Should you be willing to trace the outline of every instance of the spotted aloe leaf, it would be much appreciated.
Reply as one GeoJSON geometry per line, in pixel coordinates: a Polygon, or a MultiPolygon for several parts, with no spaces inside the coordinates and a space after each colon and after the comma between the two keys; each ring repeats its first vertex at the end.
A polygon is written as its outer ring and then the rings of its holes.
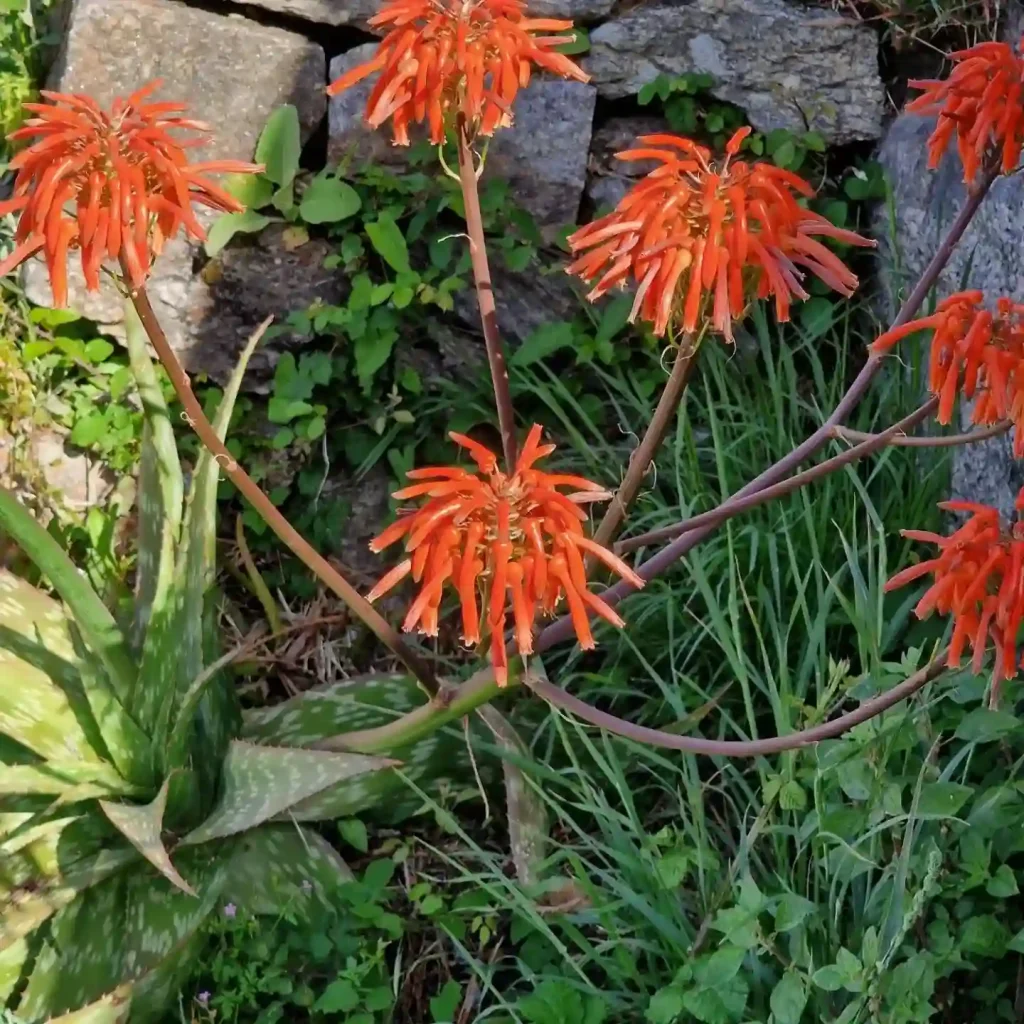
{"type": "Polygon", "coordinates": [[[17,1012],[29,1019],[45,1019],[87,1004],[118,988],[131,993],[133,1019],[152,1019],[167,1005],[202,942],[201,926],[221,900],[220,892],[226,876],[225,862],[213,848],[189,851],[183,857],[183,869],[195,880],[199,898],[182,893],[146,865],[120,873],[85,893],[53,917],[28,976],[17,1012]]]}
{"type": "Polygon", "coordinates": [[[0,526],[22,550],[44,576],[51,582],[70,611],[90,650],[102,663],[117,697],[123,702],[129,699],[136,680],[136,668],[130,656],[125,638],[110,612],[57,542],[8,491],[0,488],[0,526]]]}
{"type": "Polygon", "coordinates": [[[244,832],[285,812],[303,801],[343,781],[358,784],[360,777],[390,769],[395,762],[374,756],[262,746],[233,740],[223,764],[220,799],[210,815],[201,825],[182,840],[183,845],[193,845],[244,832]]]}
{"type": "Polygon", "coordinates": [[[0,570],[0,675],[5,683],[0,689],[0,732],[6,746],[0,748],[0,762],[10,763],[10,745],[69,770],[71,765],[81,765],[72,776],[76,781],[103,781],[114,785],[117,776],[145,781],[150,758],[148,742],[107,683],[103,670],[85,646],[77,626],[59,603],[10,573],[0,570]]]}
{"type": "MultiPolygon", "coordinates": [[[[174,579],[176,549],[181,523],[184,488],[183,477],[170,415],[148,350],[145,332],[133,304],[128,302],[125,312],[126,342],[132,371],[143,410],[143,430],[137,503],[138,518],[136,588],[132,642],[135,651],[140,653],[152,611],[163,609],[174,579]]],[[[135,708],[150,697],[152,687],[140,687],[136,694],[135,708]]]]}
{"type": "Polygon", "coordinates": [[[129,986],[121,986],[117,990],[102,997],[89,1005],[60,1016],[50,1019],[49,1024],[124,1024],[128,1019],[132,1006],[132,1001],[129,986]]]}
{"type": "Polygon", "coordinates": [[[22,973],[31,953],[29,942],[23,938],[13,942],[0,952],[0,1007],[6,1003],[17,987],[22,977],[22,973]]]}
{"type": "MultiPolygon", "coordinates": [[[[248,712],[244,715],[243,736],[267,744],[307,747],[348,732],[378,727],[423,704],[425,698],[414,678],[403,675],[369,675],[304,692],[281,704],[248,712]]],[[[387,823],[396,823],[424,806],[411,781],[437,798],[448,784],[472,778],[472,768],[465,740],[458,729],[440,729],[414,743],[398,745],[388,753],[402,762],[402,772],[380,772],[359,779],[357,786],[339,784],[306,799],[290,810],[296,820],[322,820],[365,813],[387,823]]],[[[479,768],[486,777],[492,774],[490,761],[480,761],[479,768]]]]}
{"type": "Polygon", "coordinates": [[[226,900],[255,914],[279,914],[286,908],[302,908],[306,901],[314,900],[328,905],[337,886],[352,879],[352,872],[334,848],[319,834],[296,824],[289,823],[264,825],[239,836],[228,866],[224,894],[226,900]]]}
{"type": "Polygon", "coordinates": [[[195,891],[182,877],[174,866],[163,842],[162,835],[163,821],[168,793],[168,781],[165,781],[153,801],[144,805],[116,803],[106,800],[99,801],[99,805],[111,823],[167,880],[187,894],[195,897],[195,891]]]}
{"type": "Polygon", "coordinates": [[[0,796],[15,794],[49,795],[59,798],[61,803],[121,795],[130,795],[134,790],[109,766],[104,766],[98,771],[91,771],[93,766],[76,763],[62,765],[50,762],[38,764],[5,764],[0,760],[0,796]]]}

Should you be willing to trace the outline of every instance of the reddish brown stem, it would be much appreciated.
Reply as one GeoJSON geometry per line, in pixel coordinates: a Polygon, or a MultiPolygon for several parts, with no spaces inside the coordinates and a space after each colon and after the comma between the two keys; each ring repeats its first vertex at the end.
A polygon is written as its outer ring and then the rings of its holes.
{"type": "MultiPolygon", "coordinates": [[[[909,436],[899,435],[889,438],[888,445],[893,446],[930,448],[953,447],[979,442],[1008,432],[1012,426],[1011,421],[1004,421],[988,427],[967,432],[949,435],[921,436],[909,436]]],[[[878,435],[838,426],[832,433],[836,439],[854,442],[870,440],[878,435]]]]}
{"type": "MultiPolygon", "coordinates": [[[[695,530],[708,526],[715,526],[725,519],[788,494],[819,479],[840,468],[890,445],[896,439],[928,417],[936,408],[939,400],[932,398],[910,414],[881,433],[870,435],[861,443],[800,473],[750,494],[731,503],[728,510],[722,505],[686,520],[687,529],[695,530]]],[[[634,551],[648,543],[642,537],[628,539],[617,546],[617,552],[622,553],[634,551]]],[[[657,537],[659,531],[652,531],[647,537],[657,537]]]]}
{"type": "MultiPolygon", "coordinates": [[[[432,697],[439,689],[437,679],[427,662],[407,646],[397,632],[355,588],[295,530],[259,487],[240,466],[214,430],[193,393],[189,379],[172,348],[154,311],[144,286],[130,293],[133,304],[161,363],[167,372],[190,425],[202,443],[217,459],[225,474],[287,547],[331,590],[335,593],[400,660],[432,697]]],[[[122,266],[125,281],[129,280],[128,269],[122,266]]]]}
{"type": "Polygon", "coordinates": [[[673,366],[649,425],[639,445],[631,457],[624,477],[597,529],[593,539],[605,548],[609,545],[636,498],[645,477],[675,417],[697,358],[698,348],[693,337],[688,335],[683,337],[680,345],[676,348],[673,366]]]}
{"type": "Polygon", "coordinates": [[[729,757],[755,757],[784,752],[836,737],[865,722],[915,693],[946,670],[945,650],[927,665],[887,692],[865,702],[852,711],[828,722],[792,733],[758,740],[730,741],[678,735],[637,725],[597,709],[556,686],[529,673],[524,673],[523,682],[547,702],[607,731],[644,744],[696,754],[729,757]]]}
{"type": "MultiPolygon", "coordinates": [[[[646,582],[663,573],[732,514],[742,499],[783,479],[828,442],[835,427],[842,424],[859,402],[882,363],[881,357],[872,354],[833,411],[817,430],[796,448],[752,480],[719,507],[720,517],[702,527],[691,530],[686,522],[677,524],[677,532],[683,534],[641,565],[636,571],[646,582]]],[[[967,200],[936,253],[903,304],[892,326],[897,326],[907,322],[917,313],[998,174],[989,173],[969,192],[967,200]]],[[[536,652],[540,653],[573,635],[572,619],[564,615],[540,632],[535,645],[536,652]]],[[[601,593],[602,599],[613,606],[634,589],[627,583],[621,582],[601,593]]]]}
{"type": "Polygon", "coordinates": [[[498,327],[496,306],[487,253],[480,202],[476,166],[469,129],[461,117],[457,128],[458,141],[459,177],[464,204],[471,260],[485,345],[495,398],[500,433],[507,472],[513,472],[516,460],[517,448],[514,411],[503,345],[498,327]]]}

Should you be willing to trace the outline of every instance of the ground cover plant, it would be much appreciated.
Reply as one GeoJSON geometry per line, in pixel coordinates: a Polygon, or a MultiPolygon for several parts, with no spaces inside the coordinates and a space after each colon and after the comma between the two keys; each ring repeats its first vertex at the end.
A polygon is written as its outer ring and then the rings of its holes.
{"type": "MultiPolygon", "coordinates": [[[[621,157],[658,163],[615,209],[570,235],[566,271],[588,282],[591,300],[628,285],[626,319],[646,321],[669,371],[661,394],[634,394],[609,372],[601,400],[651,414],[617,485],[601,481],[601,442],[584,405],[536,360],[518,383],[590,447],[588,476],[560,464],[540,425],[522,423],[495,314],[480,186],[484,139],[507,126],[535,67],[576,79],[583,74],[563,52],[571,24],[528,17],[514,0],[447,8],[395,0],[375,20],[390,30],[373,59],[332,85],[333,92],[376,74],[366,118],[404,144],[422,123],[461,202],[467,273],[478,293],[499,445],[454,430],[462,464],[408,467],[397,514],[371,546],[403,549],[365,596],[277,508],[226,441],[237,376],[211,419],[168,344],[145,291],[153,259],[179,229],[203,239],[193,203],[225,212],[213,250],[261,204],[211,180],[216,173],[268,181],[281,213],[294,207],[280,149],[262,145],[257,164],[189,162],[178,133],[198,130],[181,106],[156,100],[152,83],[105,111],[87,97],[46,94],[15,132],[14,193],[0,205],[19,225],[2,273],[41,252],[61,306],[71,258],[94,288],[104,267],[120,276],[130,328],[125,384],[135,388],[143,421],[135,592],[112,613],[16,497],[3,491],[0,523],[64,606],[19,576],[4,574],[3,657],[20,683],[4,697],[2,993],[24,1019],[153,1017],[171,1007],[185,977],[206,984],[178,1008],[198,1019],[287,1014],[286,1005],[366,1023],[395,1012],[396,986],[386,974],[408,930],[379,895],[409,850],[400,844],[366,865],[359,882],[320,834],[297,822],[342,819],[341,838],[366,854],[360,811],[399,813],[400,795],[434,811],[442,834],[458,833],[442,787],[462,753],[450,724],[470,719],[503,768],[516,887],[465,834],[457,858],[440,842],[431,852],[470,893],[453,902],[406,875],[407,916],[431,919],[473,974],[446,979],[427,1003],[436,1020],[477,1012],[498,1019],[801,1020],[920,1019],[963,1011],[969,957],[998,957],[1020,945],[1014,913],[987,902],[1013,896],[1017,792],[1012,744],[1024,541],[988,507],[949,506],[970,516],[947,537],[926,509],[897,541],[894,508],[871,499],[910,447],[960,445],[1020,427],[1020,308],[1011,298],[961,292],[919,317],[934,282],[992,183],[1020,161],[1024,58],[1004,43],[958,54],[949,78],[920,84],[914,111],[938,113],[931,163],[955,144],[970,190],[964,208],[892,325],[867,344],[849,384],[815,352],[814,319],[802,317],[805,347],[787,345],[777,332],[813,288],[852,298],[859,282],[845,261],[871,241],[813,208],[814,189],[784,163],[759,161],[742,126],[716,152],[685,136],[651,135],[621,157]],[[241,715],[226,669],[244,650],[223,652],[212,617],[214,512],[221,473],[275,536],[387,647],[399,668],[241,715]],[[675,500],[646,508],[644,529],[618,536],[670,431],[688,432],[682,401],[698,402],[709,436],[676,445],[675,500]],[[744,404],[771,409],[770,465],[740,485],[721,456],[744,404]],[[258,938],[248,954],[195,964],[210,937],[231,944],[240,905],[244,922],[326,920],[276,947],[258,938]],[[882,378],[889,352],[924,331],[932,335],[924,404],[882,378]],[[162,381],[147,354],[148,340],[198,445],[187,492],[162,381]],[[437,638],[448,618],[475,657],[458,679],[445,658],[401,633],[437,638]],[[724,353],[747,323],[770,380],[759,390],[724,353]],[[961,435],[907,436],[932,416],[946,426],[960,395],[973,400],[974,429],[961,435]],[[843,507],[810,505],[800,488],[813,483],[843,496],[843,507]],[[796,383],[809,373],[829,407],[804,407],[796,383]],[[960,745],[939,771],[933,753],[950,722],[960,745]],[[401,632],[378,601],[408,592],[401,632]],[[326,964],[293,983],[289,953],[326,964]],[[531,991],[503,979],[505,942],[531,991]],[[798,468],[838,438],[848,447],[804,471],[798,468]],[[653,714],[636,678],[647,678],[666,706],[653,714]],[[636,788],[625,780],[624,758],[656,782],[636,788]],[[548,705],[600,728],[596,735],[542,710],[548,705]],[[727,540],[704,560],[699,543],[719,528],[727,540]],[[938,556],[906,566],[920,542],[939,547],[938,556]],[[695,623],[697,639],[669,646],[644,637],[686,636],[695,623]],[[371,924],[354,950],[351,913],[371,924]],[[986,782],[977,793],[962,780],[969,764],[986,782]],[[930,575],[924,596],[896,592],[930,575]],[[717,686],[737,687],[740,699],[723,705],[717,686]],[[678,602],[680,571],[693,596],[678,602]],[[608,505],[593,531],[588,510],[608,505]],[[610,571],[619,583],[591,590],[610,571]]],[[[405,237],[383,213],[363,224],[375,251],[394,273],[382,302],[410,292],[444,308],[445,280],[413,275],[405,237]]],[[[966,994],[982,1019],[1013,1019],[1016,994],[998,979],[966,994]]],[[[354,204],[352,186],[330,175],[308,184],[298,206],[354,204]]],[[[279,425],[316,441],[327,418],[305,395],[279,425]]],[[[366,324],[349,309],[336,326],[355,333],[357,376],[366,324]]]]}

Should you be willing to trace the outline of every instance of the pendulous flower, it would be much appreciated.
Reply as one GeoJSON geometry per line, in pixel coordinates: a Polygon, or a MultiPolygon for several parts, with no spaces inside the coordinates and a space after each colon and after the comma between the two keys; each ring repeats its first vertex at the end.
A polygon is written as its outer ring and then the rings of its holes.
{"type": "Polygon", "coordinates": [[[551,615],[564,597],[581,647],[595,647],[587,615],[592,611],[619,628],[625,623],[610,606],[587,588],[584,559],[592,555],[638,589],[644,582],[620,559],[585,535],[583,505],[611,497],[596,484],[579,476],[546,473],[534,465],[554,450],[554,444],[540,445],[541,426],[533,425],[511,475],[499,470],[497,456],[480,443],[454,432],[449,435],[476,463],[477,471],[460,467],[415,468],[406,475],[414,483],[394,493],[395,499],[428,499],[418,510],[403,515],[369,544],[377,553],[403,539],[407,556],[381,579],[368,595],[374,602],[409,575],[420,587],[402,626],[435,637],[444,589],[455,590],[461,605],[463,641],[476,645],[489,636],[491,660],[499,686],[507,683],[508,668],[504,631],[510,608],[516,646],[521,656],[533,652],[533,628],[539,612],[551,615]]]}
{"type": "Polygon", "coordinates": [[[380,75],[367,103],[365,119],[375,129],[391,119],[395,145],[409,145],[409,125],[428,121],[431,142],[440,145],[454,115],[463,115],[473,135],[491,136],[497,128],[512,125],[512,107],[518,91],[528,85],[534,67],[585,83],[590,78],[568,58],[554,49],[575,37],[549,34],[572,30],[572,21],[528,18],[523,0],[389,0],[369,22],[372,27],[393,26],[370,61],[351,69],[328,87],[328,95],[335,95],[376,72],[380,75]]]}
{"type": "Polygon", "coordinates": [[[799,205],[796,197],[813,197],[814,189],[796,174],[764,162],[749,163],[735,159],[750,128],[741,128],[729,139],[724,160],[714,163],[709,150],[687,138],[661,134],[640,137],[641,147],[618,153],[621,160],[656,160],[660,164],[629,191],[613,212],[576,231],[567,241],[577,257],[567,270],[593,285],[588,297],[592,302],[615,287],[638,286],[630,318],[651,322],[655,335],[663,336],[671,324],[690,334],[706,324],[732,342],[732,322],[743,316],[752,298],[774,297],[778,319],[788,320],[791,298],[809,298],[801,283],[807,269],[840,294],[851,295],[859,281],[835,254],[813,236],[826,236],[852,245],[871,246],[876,243],[831,224],[826,218],[799,205]]]}
{"type": "Polygon", "coordinates": [[[1010,420],[1014,426],[1014,455],[1024,458],[1024,305],[1004,297],[999,299],[994,312],[983,307],[984,293],[977,290],[956,293],[939,303],[934,313],[892,329],[875,340],[870,347],[876,353],[886,352],[907,336],[920,330],[931,330],[932,338],[929,360],[929,391],[939,399],[937,418],[941,424],[950,424],[957,395],[962,392],[966,399],[977,398],[972,411],[972,421],[979,426],[1010,420]]]}
{"type": "MultiPolygon", "coordinates": [[[[994,680],[1013,678],[1018,668],[1017,635],[1024,616],[1024,524],[1018,522],[1007,530],[996,509],[983,504],[952,501],[939,504],[943,510],[969,514],[968,521],[948,537],[926,531],[904,530],[902,536],[938,546],[938,555],[895,574],[886,585],[886,591],[894,590],[923,576],[931,575],[934,581],[915,608],[915,614],[922,619],[934,611],[952,617],[953,629],[948,658],[948,667],[958,667],[965,648],[969,646],[973,653],[973,672],[979,672],[989,640],[994,643],[996,651],[994,680]]],[[[1023,492],[1017,499],[1018,510],[1024,507],[1023,492]]]]}
{"type": "Polygon", "coordinates": [[[227,212],[241,212],[243,205],[209,179],[210,174],[259,172],[261,166],[229,160],[189,164],[185,148],[203,144],[202,137],[177,137],[175,131],[208,133],[208,126],[182,116],[184,104],[144,102],[162,83],[154,80],[127,98],[118,98],[108,113],[87,95],[42,92],[48,103],[24,105],[34,116],[8,137],[13,141],[35,140],[13,158],[8,167],[17,172],[12,197],[0,203],[0,215],[19,214],[15,251],[0,263],[1,277],[41,249],[45,257],[56,307],[67,303],[67,259],[70,252],[79,249],[87,290],[98,290],[102,261],[122,259],[133,289],[146,281],[153,259],[182,226],[193,239],[204,240],[205,232],[192,209],[194,203],[227,212]]]}
{"type": "Polygon", "coordinates": [[[1024,139],[1024,108],[1022,104],[1024,85],[1024,59],[1006,42],[985,42],[949,55],[956,66],[946,80],[910,80],[909,85],[924,92],[906,106],[908,111],[925,115],[938,114],[937,125],[929,140],[929,168],[937,168],[954,135],[967,184],[973,182],[991,154],[999,159],[1003,174],[1011,173],[1018,164],[1024,139]]]}

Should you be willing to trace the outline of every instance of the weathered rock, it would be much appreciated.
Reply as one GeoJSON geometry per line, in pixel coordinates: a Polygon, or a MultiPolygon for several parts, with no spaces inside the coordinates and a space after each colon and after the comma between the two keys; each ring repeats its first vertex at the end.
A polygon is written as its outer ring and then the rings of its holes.
{"type": "Polygon", "coordinates": [[[381,6],[380,0],[229,0],[229,2],[262,8],[271,12],[289,15],[305,19],[312,22],[336,26],[353,24],[363,26],[367,20],[379,11],[381,6]]]}
{"type": "Polygon", "coordinates": [[[516,98],[514,126],[497,132],[488,150],[486,171],[509,180],[515,202],[527,210],[543,225],[567,224],[575,221],[584,187],[597,92],[593,86],[579,82],[537,78],[516,98]]]}
{"type": "MultiPolygon", "coordinates": [[[[337,26],[346,25],[365,26],[368,19],[380,10],[382,0],[229,0],[232,2],[262,8],[272,12],[290,15],[318,23],[337,26]]],[[[541,17],[567,18],[579,22],[589,22],[608,17],[615,5],[615,0],[530,0],[529,12],[532,16],[541,17]]]]}
{"type": "MultiPolygon", "coordinates": [[[[268,115],[279,105],[292,102],[297,107],[304,135],[308,137],[324,116],[325,57],[322,48],[299,35],[232,16],[219,15],[165,0],[75,0],[61,53],[50,78],[52,88],[89,93],[105,104],[156,77],[165,81],[160,96],[185,102],[194,116],[213,125],[216,133],[197,159],[231,158],[250,159],[268,115]]],[[[188,303],[194,284],[192,272],[197,250],[179,235],[159,258],[148,288],[169,338],[193,370],[219,371],[225,353],[224,338],[204,347],[196,336],[209,337],[188,313],[188,303]]],[[[122,332],[122,299],[108,284],[97,294],[87,295],[77,259],[71,261],[69,279],[70,306],[117,334],[122,332]]],[[[46,305],[53,301],[42,265],[34,260],[25,267],[24,282],[29,298],[46,305]]],[[[262,292],[262,282],[253,280],[256,304],[262,292]]]]}
{"type": "MultiPolygon", "coordinates": [[[[875,232],[881,243],[881,282],[886,293],[889,314],[893,313],[900,297],[908,292],[928,263],[966,199],[960,162],[951,152],[934,173],[927,168],[926,140],[934,127],[934,120],[902,114],[891,126],[878,155],[892,183],[895,225],[884,207],[878,214],[875,232]]],[[[938,279],[937,291],[941,297],[964,287],[984,289],[989,297],[1024,296],[1024,179],[1019,175],[1000,178],[993,186],[938,279]]],[[[1024,481],[1024,462],[1013,459],[1008,435],[953,450],[953,489],[955,497],[993,504],[1011,516],[1014,500],[1024,481]]],[[[969,408],[960,409],[964,429],[969,429],[969,408]]]]}
{"type": "MultiPolygon", "coordinates": [[[[332,250],[328,242],[314,238],[293,249],[282,244],[283,225],[271,225],[247,244],[226,248],[191,281],[187,306],[187,335],[191,362],[222,383],[231,372],[238,355],[253,330],[270,314],[281,324],[292,311],[303,310],[317,302],[333,305],[342,303],[348,290],[347,280],[335,270],[324,269],[324,259],[332,250]]],[[[246,389],[258,392],[265,390],[280,350],[303,340],[286,331],[258,347],[246,377],[246,389]]]]}
{"type": "MultiPolygon", "coordinates": [[[[487,172],[509,179],[515,201],[544,225],[572,222],[577,213],[584,186],[597,90],[583,83],[538,77],[516,99],[514,126],[497,132],[488,150],[487,172]]],[[[404,166],[408,149],[392,145],[387,127],[373,132],[363,121],[367,99],[374,83],[369,79],[331,99],[329,107],[329,160],[334,164],[346,158],[398,167],[404,166]]],[[[375,44],[363,44],[332,59],[329,76],[333,79],[373,56],[375,44]]],[[[425,131],[413,129],[413,142],[426,137],[425,131]]]]}
{"type": "MultiPolygon", "coordinates": [[[[66,437],[55,429],[37,428],[21,448],[16,449],[15,439],[8,435],[0,435],[0,480],[16,488],[23,484],[32,484],[32,491],[36,490],[35,480],[39,480],[57,502],[71,512],[81,512],[103,503],[113,490],[114,482],[102,465],[80,452],[66,450],[66,437]]],[[[34,493],[34,497],[42,498],[42,494],[34,493]]]]}
{"type": "MultiPolygon", "coordinates": [[[[579,307],[580,301],[571,278],[558,267],[549,273],[542,273],[533,265],[521,273],[509,271],[500,265],[500,261],[493,260],[491,269],[499,326],[502,336],[511,343],[520,343],[544,324],[571,319],[579,307]]],[[[474,332],[480,332],[479,308],[474,289],[470,288],[455,295],[455,313],[474,332]]]]}
{"type": "Polygon", "coordinates": [[[652,170],[655,165],[653,161],[621,161],[616,158],[616,154],[633,146],[641,135],[669,131],[667,120],[653,116],[618,116],[610,118],[594,132],[590,150],[586,194],[595,210],[615,206],[635,181],[652,170]]]}
{"type": "Polygon", "coordinates": [[[715,79],[712,93],[743,108],[756,128],[804,131],[805,125],[835,143],[880,136],[885,94],[878,67],[878,39],[873,29],[857,20],[783,0],[664,0],[660,3],[642,4],[591,32],[591,51],[583,63],[602,96],[619,97],[635,93],[659,74],[707,73],[715,79]]]}

